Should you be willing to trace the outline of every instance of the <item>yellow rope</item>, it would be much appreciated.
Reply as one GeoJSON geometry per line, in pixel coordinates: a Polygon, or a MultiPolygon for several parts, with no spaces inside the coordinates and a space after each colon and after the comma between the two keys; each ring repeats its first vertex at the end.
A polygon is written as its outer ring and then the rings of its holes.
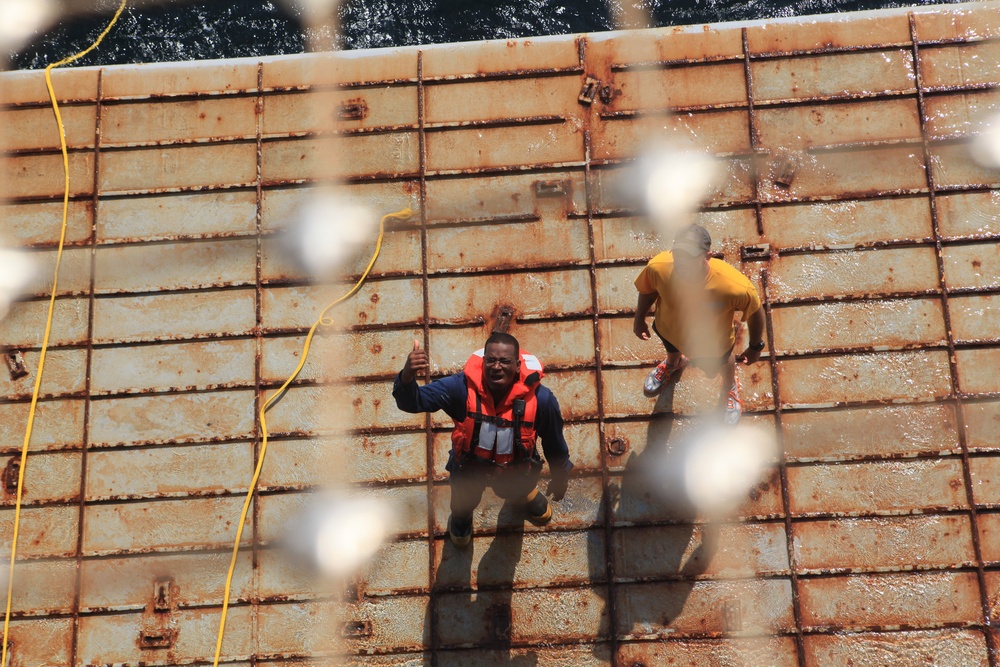
{"type": "Polygon", "coordinates": [[[334,322],[332,318],[326,317],[326,313],[334,307],[357,293],[368,276],[380,253],[384,234],[384,226],[387,219],[406,220],[413,215],[412,209],[407,208],[400,211],[386,215],[381,219],[375,250],[371,259],[360,278],[351,290],[328,305],[322,310],[319,317],[312,325],[306,337],[300,361],[292,374],[276,392],[270,396],[260,409],[259,416],[262,434],[261,451],[242,510],[225,585],[223,605],[213,667],[218,667],[224,636],[232,583],[243,529],[264,462],[268,443],[268,433],[266,424],[265,413],[275,400],[281,397],[305,365],[314,334],[320,326],[331,326],[334,322]]]}
{"type": "Polygon", "coordinates": [[[0,665],[7,665],[9,624],[11,612],[15,560],[18,539],[23,485],[28,449],[32,432],[36,409],[53,320],[54,304],[58,283],[59,269],[62,257],[67,226],[70,185],[69,163],[64,124],[61,116],[51,78],[51,70],[79,59],[95,49],[115,25],[127,4],[127,0],[122,0],[121,4],[106,28],[88,48],[74,55],[49,65],[45,69],[45,80],[59,132],[65,182],[63,204],[62,224],[46,324],[29,412],[27,426],[21,452],[17,486],[13,533],[8,576],[6,606],[3,633],[2,654],[0,654],[0,665]]]}

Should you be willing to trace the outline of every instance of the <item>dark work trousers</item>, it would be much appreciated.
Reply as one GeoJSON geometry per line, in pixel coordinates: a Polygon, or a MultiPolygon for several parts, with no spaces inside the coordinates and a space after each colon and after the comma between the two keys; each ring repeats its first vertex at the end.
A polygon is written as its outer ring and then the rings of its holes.
{"type": "Polygon", "coordinates": [[[526,501],[528,494],[537,487],[541,466],[526,462],[505,468],[500,468],[489,462],[470,457],[462,462],[461,466],[450,464],[451,512],[456,518],[463,519],[471,518],[474,510],[480,504],[486,486],[492,488],[497,496],[506,500],[526,501]]]}

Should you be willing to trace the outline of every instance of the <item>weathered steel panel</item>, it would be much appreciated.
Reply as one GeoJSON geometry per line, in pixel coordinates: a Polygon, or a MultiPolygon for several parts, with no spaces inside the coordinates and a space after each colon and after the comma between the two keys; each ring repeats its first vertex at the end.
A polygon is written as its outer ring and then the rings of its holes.
{"type": "Polygon", "coordinates": [[[627,159],[643,153],[651,141],[685,140],[695,137],[697,147],[714,153],[740,153],[748,151],[750,147],[748,121],[746,113],[742,111],[688,114],[676,116],[642,116],[638,118],[610,119],[597,129],[593,144],[593,159],[627,159]]]}
{"type": "Polygon", "coordinates": [[[946,236],[970,236],[996,234],[1000,228],[1000,192],[995,190],[984,192],[953,193],[936,197],[941,235],[946,236]]]}
{"type": "Polygon", "coordinates": [[[793,149],[837,144],[879,141],[895,141],[921,138],[921,129],[917,105],[915,99],[900,99],[769,108],[764,108],[755,111],[760,147],[793,149]]]}
{"type": "Polygon", "coordinates": [[[947,344],[942,303],[936,298],[922,299],[900,299],[877,301],[870,300],[813,304],[790,307],[776,308],[772,315],[775,351],[784,354],[805,353],[820,349],[864,348],[873,349],[887,349],[910,348],[947,344]]]}
{"type": "MultiPolygon", "coordinates": [[[[74,504],[64,506],[28,507],[22,508],[18,549],[18,558],[60,557],[64,558],[75,556],[78,530],[78,509],[74,504]]],[[[0,549],[10,553],[15,509],[12,506],[0,509],[0,549]]]]}
{"type": "MultiPolygon", "coordinates": [[[[190,553],[168,555],[145,555],[83,560],[81,566],[80,606],[83,612],[120,611],[141,611],[153,602],[158,582],[170,581],[170,599],[177,608],[194,607],[218,604],[222,596],[225,580],[219,577],[219,572],[225,572],[229,564],[230,552],[190,553]]],[[[247,600],[250,596],[252,581],[251,557],[249,553],[239,555],[233,579],[232,598],[236,600],[247,600]]]]}
{"type": "MultiPolygon", "coordinates": [[[[71,394],[80,394],[85,390],[87,367],[87,355],[85,349],[55,349],[47,354],[43,380],[40,386],[40,396],[47,396],[71,394]]],[[[30,374],[15,380],[9,373],[0,373],[0,396],[6,399],[27,399],[31,396],[39,364],[40,352],[30,350],[22,352],[22,357],[30,374]]]]}
{"type": "Polygon", "coordinates": [[[455,176],[428,180],[426,184],[427,197],[425,213],[429,223],[449,221],[486,220],[503,218],[550,217],[561,219],[570,214],[583,215],[587,210],[583,171],[563,171],[527,174],[507,173],[500,175],[455,176]]]}
{"type": "Polygon", "coordinates": [[[102,147],[189,142],[235,138],[256,137],[256,99],[252,97],[228,97],[177,101],[171,100],[158,100],[147,103],[110,104],[102,108],[101,133],[102,147]]]}
{"type": "Polygon", "coordinates": [[[968,506],[961,470],[961,461],[957,459],[929,459],[914,461],[895,461],[804,466],[789,468],[788,475],[790,512],[797,515],[829,514],[847,516],[863,514],[901,514],[916,513],[936,509],[960,509],[968,506]]]}
{"type": "MultiPolygon", "coordinates": [[[[350,435],[344,437],[343,441],[332,438],[318,438],[283,440],[269,439],[268,451],[258,484],[259,489],[265,490],[314,487],[328,481],[331,476],[331,469],[340,465],[340,455],[353,462],[352,455],[357,455],[366,440],[364,436],[350,435]]],[[[363,478],[352,481],[367,481],[363,478]]],[[[349,472],[356,474],[353,468],[349,472]]],[[[385,460],[391,457],[383,456],[385,460]]]]}
{"type": "MultiPolygon", "coordinates": [[[[62,215],[62,201],[0,205],[0,221],[6,241],[19,246],[40,245],[58,245],[62,225],[57,224],[62,215]]],[[[71,201],[68,206],[66,235],[65,242],[67,246],[82,244],[90,239],[93,220],[93,201],[71,201]]]]}
{"type": "MultiPolygon", "coordinates": [[[[59,129],[49,108],[0,109],[0,127],[17,128],[16,132],[0,132],[0,150],[5,151],[34,150],[60,150],[59,129]]],[[[96,107],[89,105],[85,106],[65,105],[60,107],[63,123],[67,148],[74,149],[93,147],[95,139],[96,115],[96,107]]]]}
{"type": "Polygon", "coordinates": [[[956,352],[956,356],[959,385],[962,391],[970,393],[988,393],[996,390],[996,369],[1000,367],[1000,347],[993,348],[960,350],[956,352]]]}
{"type": "Polygon", "coordinates": [[[537,39],[497,41],[473,44],[462,44],[443,46],[432,46],[422,51],[424,77],[430,79],[450,79],[504,72],[514,72],[522,70],[578,67],[580,63],[577,46],[572,39],[557,39],[535,38],[537,39]]]}
{"type": "Polygon", "coordinates": [[[804,641],[807,664],[818,664],[841,667],[857,664],[911,664],[960,665],[984,667],[989,664],[986,641],[981,632],[960,630],[942,630],[938,631],[920,631],[819,635],[806,637],[804,641]]]}
{"type": "MultiPolygon", "coordinates": [[[[91,266],[93,252],[88,248],[68,248],[64,250],[60,270],[57,295],[75,295],[87,293],[89,289],[91,266]]],[[[33,278],[25,288],[23,292],[37,297],[50,296],[52,289],[56,254],[56,250],[42,250],[31,253],[31,259],[35,262],[36,272],[33,278]]]]}
{"type": "Polygon", "coordinates": [[[979,91],[952,95],[933,96],[926,99],[925,108],[928,119],[927,130],[930,136],[944,136],[982,132],[989,127],[989,114],[1000,109],[1000,93],[993,91],[979,91]]]}
{"type": "Polygon", "coordinates": [[[577,98],[580,88],[580,81],[577,75],[548,78],[527,78],[504,80],[473,81],[446,85],[432,85],[425,88],[424,117],[425,123],[450,125],[475,121],[490,121],[508,119],[548,117],[568,117],[577,115],[580,108],[577,98]]]}
{"type": "Polygon", "coordinates": [[[747,100],[743,62],[723,62],[662,69],[641,69],[621,71],[614,74],[615,97],[607,108],[614,111],[745,104],[747,100]]]}
{"type": "Polygon", "coordinates": [[[8,653],[11,667],[26,667],[45,664],[69,665],[74,632],[72,618],[42,618],[38,619],[11,620],[8,641],[12,647],[8,653]]]}
{"type": "Polygon", "coordinates": [[[584,156],[582,135],[577,127],[565,122],[547,122],[536,125],[515,125],[504,127],[465,128],[447,131],[427,132],[426,139],[427,170],[434,172],[458,172],[496,168],[553,165],[582,161],[584,156]]]}
{"type": "Polygon", "coordinates": [[[867,575],[827,578],[804,578],[799,582],[804,627],[847,629],[853,628],[894,629],[903,626],[937,627],[974,622],[982,616],[975,573],[936,573],[867,575]]]}
{"type": "Polygon", "coordinates": [[[915,79],[912,69],[912,52],[901,49],[890,49],[882,51],[843,53],[757,61],[750,62],[755,101],[761,102],[894,92],[915,92],[915,79]]]}
{"type": "Polygon", "coordinates": [[[959,450],[954,407],[944,404],[918,404],[871,407],[819,412],[789,412],[782,415],[783,441],[786,453],[790,460],[806,461],[880,457],[903,458],[928,453],[952,453],[959,450]]]}
{"type": "Polygon", "coordinates": [[[303,180],[381,176],[385,177],[415,174],[418,170],[418,139],[415,132],[396,132],[380,134],[364,134],[335,137],[310,138],[264,142],[261,153],[263,182],[269,184],[303,180]],[[334,155],[346,155],[349,159],[337,160],[328,159],[334,155]]]}
{"type": "Polygon", "coordinates": [[[497,304],[508,303],[516,304],[521,316],[559,316],[572,313],[586,313],[591,309],[590,278],[587,269],[571,269],[524,272],[504,272],[497,275],[444,277],[430,279],[428,286],[429,317],[436,320],[461,321],[476,317],[489,318],[497,304]]]}
{"type": "Polygon", "coordinates": [[[914,13],[914,22],[919,40],[980,40],[1000,35],[1000,22],[998,22],[996,12],[990,7],[977,7],[973,5],[960,8],[949,8],[943,11],[941,7],[936,11],[914,13]]]}
{"type": "Polygon", "coordinates": [[[90,445],[103,446],[148,443],[194,442],[248,437],[253,430],[254,399],[252,390],[243,390],[127,397],[96,400],[91,403],[91,422],[90,445]]]}
{"type": "Polygon", "coordinates": [[[942,251],[945,278],[950,289],[963,288],[986,289],[1000,287],[1000,242],[949,246],[942,251]]]}
{"type": "MultiPolygon", "coordinates": [[[[40,401],[36,408],[35,426],[32,433],[31,451],[77,448],[82,446],[84,439],[84,400],[79,400],[40,401]]],[[[19,452],[24,438],[30,407],[30,403],[0,403],[0,440],[6,453],[19,452]]]]}
{"type": "Polygon", "coordinates": [[[471,266],[484,269],[506,269],[515,266],[519,268],[558,263],[587,263],[589,256],[589,244],[586,220],[542,220],[522,223],[513,222],[485,227],[475,226],[445,226],[429,229],[427,236],[427,267],[429,272],[458,271],[471,266]],[[516,248],[508,245],[510,237],[518,239],[516,248]]]}
{"type": "MultiPolygon", "coordinates": [[[[62,159],[59,154],[9,156],[0,158],[0,169],[6,176],[0,183],[0,195],[6,198],[56,198],[64,193],[64,180],[62,159]]],[[[94,165],[94,157],[92,151],[70,153],[68,157],[70,174],[70,195],[79,197],[92,194],[94,183],[93,175],[94,165]]]]}
{"type": "Polygon", "coordinates": [[[256,244],[254,240],[232,240],[140,245],[107,246],[97,248],[95,255],[94,286],[96,292],[106,294],[129,292],[150,292],[253,284],[255,280],[256,244]]]}
{"type": "Polygon", "coordinates": [[[112,150],[102,152],[99,186],[101,192],[157,191],[167,189],[185,189],[224,185],[243,185],[255,183],[256,177],[255,160],[256,150],[253,143],[226,143],[222,144],[202,144],[173,148],[112,150]]]}
{"type": "Polygon", "coordinates": [[[778,248],[848,248],[900,240],[921,240],[933,236],[930,208],[925,198],[907,197],[899,198],[812,203],[762,208],[762,221],[768,240],[778,248]]]}
{"type": "Polygon", "coordinates": [[[773,637],[769,638],[745,638],[673,640],[662,642],[638,642],[621,644],[618,654],[619,664],[632,666],[669,665],[677,664],[693,667],[714,667],[718,665],[769,665],[775,667],[792,667],[797,665],[797,651],[793,637],[773,637]]]}
{"type": "Polygon", "coordinates": [[[910,42],[910,33],[907,18],[903,15],[885,16],[859,15],[848,21],[833,21],[813,22],[805,21],[765,23],[747,27],[747,40],[750,53],[757,54],[787,53],[834,48],[864,47],[871,45],[873,36],[877,34],[880,44],[901,44],[910,42]]]}
{"type": "Polygon", "coordinates": [[[981,403],[966,403],[965,408],[966,421],[969,446],[971,450],[993,450],[1000,449],[1000,429],[995,428],[1000,419],[1000,403],[989,401],[981,403]]]}
{"type": "Polygon", "coordinates": [[[768,276],[768,291],[771,298],[778,302],[807,298],[822,298],[904,293],[935,290],[938,286],[936,259],[932,248],[917,247],[821,253],[780,256],[772,262],[768,276]]]}
{"type": "Polygon", "coordinates": [[[103,76],[104,98],[140,98],[150,96],[188,95],[195,94],[223,94],[257,89],[257,63],[246,60],[233,60],[215,64],[211,67],[192,67],[184,63],[164,63],[142,64],[126,68],[105,68],[103,76]]]}
{"type": "Polygon", "coordinates": [[[595,582],[605,579],[603,558],[604,550],[604,532],[592,530],[576,532],[543,534],[515,532],[476,540],[470,552],[458,551],[449,541],[435,541],[435,585],[447,589],[476,589],[508,585],[513,581],[524,587],[595,582]]]}
{"type": "MultiPolygon", "coordinates": [[[[16,105],[23,104],[51,104],[43,72],[36,70],[6,71],[0,82],[0,100],[4,104],[16,105]]],[[[64,68],[51,71],[51,77],[57,98],[61,104],[72,101],[95,100],[97,93],[99,70],[95,68],[64,68]]]]}
{"type": "Polygon", "coordinates": [[[639,580],[674,575],[719,578],[738,578],[768,575],[787,575],[789,571],[786,539],[783,526],[776,523],[714,524],[654,527],[614,531],[616,577],[625,580],[639,580]]]}
{"type": "Polygon", "coordinates": [[[627,639],[643,639],[712,634],[716,635],[733,630],[725,618],[727,608],[739,608],[742,621],[740,630],[755,634],[769,634],[788,630],[794,627],[790,581],[786,579],[748,579],[728,581],[687,581],[623,585],[617,588],[618,636],[627,639]]]}
{"type": "Polygon", "coordinates": [[[96,220],[96,237],[99,242],[125,242],[139,240],[151,241],[181,237],[190,238],[212,235],[234,235],[255,233],[256,195],[253,191],[217,191],[204,193],[141,197],[111,198],[102,200],[99,205],[100,213],[96,220]]]}
{"type": "Polygon", "coordinates": [[[986,167],[973,160],[968,142],[946,143],[937,144],[931,147],[931,170],[936,185],[944,187],[950,186],[983,185],[997,187],[1000,183],[1000,178],[997,174],[997,170],[986,167]]]}
{"type": "Polygon", "coordinates": [[[247,471],[253,468],[253,447],[248,443],[227,443],[182,447],[100,450],[88,453],[86,480],[87,499],[127,499],[157,497],[184,497],[245,491],[247,483],[247,471]]]}
{"type": "Polygon", "coordinates": [[[926,47],[921,50],[920,63],[923,85],[929,87],[942,87],[975,84],[995,84],[999,81],[996,63],[1000,57],[1000,44],[996,41],[984,41],[974,43],[953,45],[948,48],[934,47],[926,47]]]}
{"type": "MultiPolygon", "coordinates": [[[[26,469],[31,469],[31,480],[26,480],[22,490],[22,503],[29,505],[60,502],[67,503],[78,499],[80,494],[82,457],[78,451],[65,453],[30,453],[27,460],[26,469]]],[[[0,460],[4,466],[4,483],[0,500],[0,505],[13,507],[15,503],[15,494],[11,489],[12,476],[16,474],[20,456],[13,456],[8,459],[0,460]]]]}
{"type": "MultiPolygon", "coordinates": [[[[222,548],[232,544],[243,500],[239,497],[223,498],[188,498],[181,500],[166,500],[121,504],[102,504],[88,507],[82,543],[83,552],[88,555],[111,555],[157,551],[191,550],[197,548],[222,548]]],[[[245,530],[242,543],[249,544],[250,534],[245,530]]]]}
{"type": "MultiPolygon", "coordinates": [[[[331,312],[339,326],[349,327],[371,323],[400,325],[419,322],[422,318],[422,288],[420,279],[386,279],[365,282],[353,299],[331,312]]],[[[286,288],[278,287],[263,289],[260,294],[264,330],[297,330],[308,329],[315,321],[323,309],[350,289],[349,285],[338,284],[334,285],[316,285],[286,288]]]]}
{"type": "MultiPolygon", "coordinates": [[[[203,292],[186,292],[174,294],[154,294],[96,299],[94,303],[93,340],[96,344],[159,341],[175,339],[191,339],[229,335],[233,336],[250,334],[255,324],[255,295],[252,289],[203,292]]],[[[86,308],[86,302],[80,301],[79,308],[86,308]]]]}
{"type": "Polygon", "coordinates": [[[264,135],[301,134],[334,130],[353,130],[407,126],[416,126],[418,122],[418,102],[416,86],[401,87],[385,87],[335,91],[325,90],[300,93],[268,95],[264,98],[262,131],[264,135]]]}
{"type": "Polygon", "coordinates": [[[976,561],[969,519],[964,516],[916,516],[906,517],[845,519],[798,522],[793,525],[796,566],[804,573],[886,571],[892,570],[956,568],[973,566],[976,561]],[[914,553],[914,544],[921,545],[918,553],[914,553]]]}
{"type": "MultiPolygon", "coordinates": [[[[12,597],[11,612],[38,617],[40,616],[72,613],[75,589],[75,563],[69,560],[47,560],[43,561],[27,561],[17,563],[17,578],[15,584],[16,595],[12,597]]],[[[36,664],[46,664],[44,661],[36,664]]]]}

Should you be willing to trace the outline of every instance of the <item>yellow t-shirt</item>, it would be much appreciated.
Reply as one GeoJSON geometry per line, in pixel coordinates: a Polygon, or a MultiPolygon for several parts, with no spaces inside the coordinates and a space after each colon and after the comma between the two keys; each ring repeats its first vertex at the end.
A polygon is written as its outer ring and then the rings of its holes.
{"type": "Polygon", "coordinates": [[[711,258],[708,263],[708,270],[702,290],[681,280],[672,280],[673,268],[673,254],[667,250],[652,258],[635,280],[635,286],[641,294],[658,293],[654,323],[659,334],[690,357],[711,357],[721,355],[735,343],[734,312],[741,311],[743,323],[760,308],[760,298],[751,281],[736,269],[722,260],[711,258]]]}

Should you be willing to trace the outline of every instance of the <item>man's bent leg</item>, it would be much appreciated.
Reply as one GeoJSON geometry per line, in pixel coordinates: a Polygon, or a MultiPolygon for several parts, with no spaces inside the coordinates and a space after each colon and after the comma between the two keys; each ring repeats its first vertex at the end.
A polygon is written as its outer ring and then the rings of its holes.
{"type": "Polygon", "coordinates": [[[735,354],[731,348],[727,358],[723,361],[720,373],[722,379],[720,401],[724,411],[724,422],[728,424],[737,424],[742,412],[742,404],[740,396],[740,385],[736,369],[735,354]]]}
{"type": "Polygon", "coordinates": [[[551,520],[552,510],[547,498],[536,486],[540,477],[540,469],[532,465],[527,471],[515,469],[507,471],[496,478],[493,485],[494,490],[499,497],[511,500],[524,506],[530,520],[537,525],[543,525],[551,520]]]}
{"type": "Polygon", "coordinates": [[[662,342],[667,352],[667,358],[655,367],[648,375],[644,384],[644,394],[650,398],[660,393],[663,389],[687,363],[687,358],[673,345],[658,332],[654,322],[653,331],[662,342]]]}
{"type": "Polygon", "coordinates": [[[449,479],[451,494],[450,504],[451,512],[448,523],[449,537],[455,545],[461,547],[467,545],[471,539],[473,512],[481,501],[487,482],[485,471],[479,470],[472,466],[463,469],[459,469],[452,472],[449,479]]]}

